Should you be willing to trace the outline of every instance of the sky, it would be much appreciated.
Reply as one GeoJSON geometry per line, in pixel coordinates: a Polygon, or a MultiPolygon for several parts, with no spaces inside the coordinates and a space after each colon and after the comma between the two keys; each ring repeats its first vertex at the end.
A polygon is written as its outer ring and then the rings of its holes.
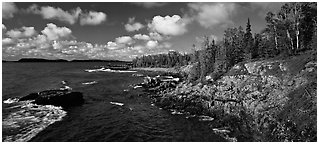
{"type": "Polygon", "coordinates": [[[252,26],[252,33],[259,33],[266,25],[265,19],[266,13],[270,11],[277,12],[283,3],[268,2],[258,3],[233,3],[229,2],[225,3],[209,2],[210,3],[168,2],[102,2],[92,3],[82,2],[56,3],[48,2],[44,3],[24,2],[2,2],[2,60],[17,60],[21,58],[31,58],[64,59],[68,60],[79,59],[99,59],[108,60],[112,59],[129,61],[138,56],[153,54],[166,53],[170,50],[175,50],[184,53],[189,53],[193,51],[193,43],[199,48],[203,37],[207,36],[217,41],[222,40],[224,31],[229,27],[236,27],[241,26],[245,28],[248,17],[252,26]]]}

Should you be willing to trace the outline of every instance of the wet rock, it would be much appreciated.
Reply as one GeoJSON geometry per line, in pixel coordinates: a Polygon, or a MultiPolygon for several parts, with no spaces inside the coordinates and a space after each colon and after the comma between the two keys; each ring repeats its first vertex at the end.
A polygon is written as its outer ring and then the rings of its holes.
{"type": "Polygon", "coordinates": [[[83,104],[84,103],[83,94],[80,92],[72,92],[65,90],[47,90],[45,91],[44,91],[36,93],[32,93],[19,99],[19,101],[32,100],[34,100],[33,103],[41,105],[52,105],[66,107],[78,106],[83,104]]]}
{"type": "Polygon", "coordinates": [[[25,101],[30,100],[34,100],[39,97],[39,94],[37,93],[32,93],[19,99],[19,101],[25,101]]]}

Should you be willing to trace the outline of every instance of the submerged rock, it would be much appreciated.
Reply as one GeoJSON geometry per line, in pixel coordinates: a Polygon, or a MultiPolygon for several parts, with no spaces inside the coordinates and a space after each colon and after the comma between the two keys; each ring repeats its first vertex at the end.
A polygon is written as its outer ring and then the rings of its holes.
{"type": "Polygon", "coordinates": [[[78,106],[83,104],[84,103],[83,94],[80,92],[72,92],[65,90],[48,90],[44,91],[36,93],[32,93],[19,99],[19,101],[34,100],[33,103],[41,105],[52,105],[65,107],[78,106]]]}

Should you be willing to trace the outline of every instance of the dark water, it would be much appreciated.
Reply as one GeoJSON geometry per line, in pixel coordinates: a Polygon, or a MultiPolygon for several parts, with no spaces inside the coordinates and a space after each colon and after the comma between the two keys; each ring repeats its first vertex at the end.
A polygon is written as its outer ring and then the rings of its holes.
{"type": "Polygon", "coordinates": [[[2,102],[2,111],[3,141],[225,141],[220,137],[215,135],[209,127],[207,122],[202,122],[197,119],[186,119],[184,115],[172,115],[170,111],[163,110],[153,105],[149,98],[144,94],[142,90],[132,88],[132,85],[143,81],[142,77],[131,76],[134,73],[142,73],[145,75],[155,75],[154,73],[142,72],[111,72],[107,71],[93,72],[86,72],[85,69],[98,69],[106,63],[3,63],[2,84],[2,102]],[[36,92],[51,89],[55,89],[61,87],[61,81],[68,81],[71,88],[75,91],[83,92],[85,101],[85,105],[65,110],[60,107],[31,105],[27,102],[21,103],[11,99],[26,95],[32,92],[36,92]],[[112,104],[110,102],[116,102],[124,104],[123,106],[112,104]]]}

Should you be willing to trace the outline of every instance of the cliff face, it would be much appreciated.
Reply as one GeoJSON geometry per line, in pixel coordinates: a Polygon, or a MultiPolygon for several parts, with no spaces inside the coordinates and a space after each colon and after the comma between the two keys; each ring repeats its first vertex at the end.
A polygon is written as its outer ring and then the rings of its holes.
{"type": "Polygon", "coordinates": [[[316,80],[317,71],[316,62],[316,54],[308,53],[286,59],[278,60],[265,60],[246,63],[240,63],[236,65],[223,76],[219,79],[215,81],[207,77],[208,84],[204,85],[200,83],[196,85],[186,82],[179,84],[174,90],[163,91],[159,92],[160,96],[157,100],[159,105],[165,108],[176,109],[186,111],[194,114],[198,113],[202,113],[213,116],[216,119],[211,127],[222,127],[231,131],[229,137],[235,137],[240,141],[316,141],[316,129],[317,114],[316,91],[317,87],[316,80]]]}

